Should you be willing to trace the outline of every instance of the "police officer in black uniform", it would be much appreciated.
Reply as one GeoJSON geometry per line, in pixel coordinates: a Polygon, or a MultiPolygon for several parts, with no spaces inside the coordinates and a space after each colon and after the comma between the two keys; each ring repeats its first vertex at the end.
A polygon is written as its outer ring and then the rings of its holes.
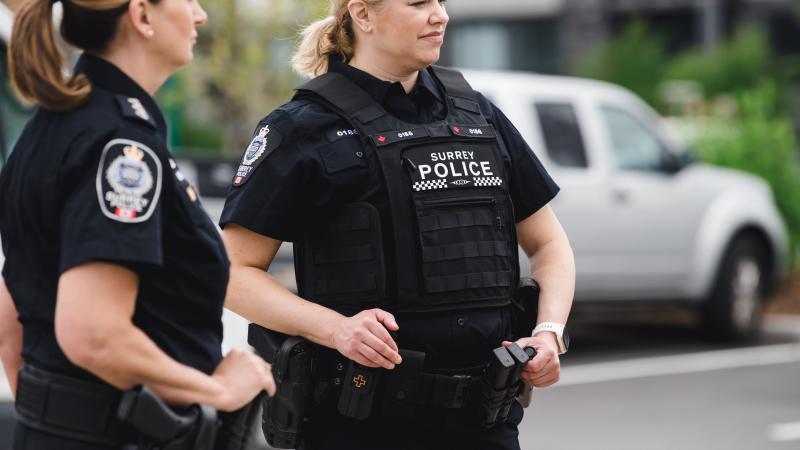
{"type": "Polygon", "coordinates": [[[84,51],[70,79],[62,78],[62,59],[53,39],[51,0],[31,0],[17,14],[9,55],[11,75],[20,95],[40,105],[26,127],[0,177],[0,227],[5,261],[0,299],[0,339],[4,366],[14,391],[19,422],[14,435],[13,449],[119,449],[121,444],[139,439],[117,421],[117,408],[123,390],[145,384],[167,402],[179,407],[202,403],[223,411],[234,411],[251,401],[260,391],[274,389],[269,365],[256,355],[235,350],[223,358],[221,314],[229,275],[229,262],[215,226],[202,209],[196,191],[180,171],[166,146],[167,126],[152,96],[173,71],[191,61],[197,26],[207,21],[206,13],[195,0],[63,0],[62,37],[84,51]]]}
{"type": "Polygon", "coordinates": [[[523,410],[515,401],[504,423],[485,428],[464,395],[484,374],[493,349],[512,340],[537,349],[538,355],[524,366],[520,378],[530,386],[550,386],[559,379],[559,354],[565,351],[563,332],[574,292],[574,263],[568,240],[547,204],[559,190],[511,123],[488,99],[472,90],[458,72],[431,66],[438,58],[448,18],[442,0],[334,0],[329,17],[307,28],[293,64],[300,74],[317,77],[299,88],[296,97],[261,120],[238,168],[222,217],[223,236],[232,261],[230,307],[259,325],[278,332],[303,337],[323,347],[316,371],[319,384],[310,390],[317,404],[307,417],[301,449],[519,449],[517,426],[523,410]],[[517,243],[527,252],[541,290],[536,336],[512,336],[512,309],[509,304],[519,277],[517,243]],[[292,294],[265,273],[283,240],[293,242],[299,295],[292,294]],[[347,402],[370,384],[371,368],[383,368],[369,416],[351,415],[347,402]],[[413,376],[392,382],[392,373],[414,372],[414,365],[423,367],[413,376]]]}

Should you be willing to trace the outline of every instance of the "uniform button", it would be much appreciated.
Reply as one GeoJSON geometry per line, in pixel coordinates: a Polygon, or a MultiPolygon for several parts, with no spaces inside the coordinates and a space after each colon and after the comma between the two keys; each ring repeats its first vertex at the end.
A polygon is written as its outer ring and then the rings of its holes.
{"type": "Polygon", "coordinates": [[[458,318],[457,321],[458,326],[464,326],[466,322],[467,321],[463,318],[458,318]]]}
{"type": "Polygon", "coordinates": [[[406,394],[403,390],[399,390],[396,394],[396,399],[401,401],[405,399],[406,398],[406,394]]]}
{"type": "Polygon", "coordinates": [[[338,372],[342,372],[344,370],[344,366],[343,363],[337,363],[336,368],[336,369],[338,372]]]}
{"type": "Polygon", "coordinates": [[[341,385],[341,379],[337,377],[333,381],[334,385],[338,386],[341,385]]]}
{"type": "Polygon", "coordinates": [[[359,151],[355,153],[358,158],[363,158],[363,152],[359,151]]]}

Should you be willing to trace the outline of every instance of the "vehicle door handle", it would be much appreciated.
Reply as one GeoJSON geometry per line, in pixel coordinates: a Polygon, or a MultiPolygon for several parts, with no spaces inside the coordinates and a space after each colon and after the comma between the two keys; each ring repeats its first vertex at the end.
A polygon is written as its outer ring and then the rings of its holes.
{"type": "Polygon", "coordinates": [[[614,202],[621,204],[626,204],[630,202],[631,193],[629,189],[615,188],[612,192],[612,197],[614,202]]]}

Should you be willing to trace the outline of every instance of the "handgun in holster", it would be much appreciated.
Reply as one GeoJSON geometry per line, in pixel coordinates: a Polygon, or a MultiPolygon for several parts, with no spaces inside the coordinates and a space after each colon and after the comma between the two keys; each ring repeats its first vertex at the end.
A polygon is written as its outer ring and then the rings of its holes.
{"type": "Polygon", "coordinates": [[[151,390],[143,385],[123,393],[117,412],[117,415],[121,422],[129,426],[136,432],[138,441],[125,445],[122,449],[199,450],[214,450],[220,423],[215,409],[204,405],[195,405],[180,413],[174,411],[168,406],[151,390]]]}
{"type": "Polygon", "coordinates": [[[292,337],[271,331],[251,323],[248,334],[248,343],[253,346],[258,354],[272,365],[272,372],[276,385],[277,391],[274,397],[264,397],[263,402],[262,427],[268,443],[274,448],[295,448],[301,443],[304,419],[312,406],[314,386],[313,378],[318,360],[318,347],[307,340],[299,337],[292,337]]]}
{"type": "MultiPolygon", "coordinates": [[[[518,339],[530,336],[537,322],[540,289],[538,284],[533,278],[527,277],[521,277],[512,302],[514,310],[513,318],[514,338],[518,339]]],[[[516,398],[523,408],[529,407],[532,399],[532,388],[521,382],[520,391],[516,398]]],[[[535,351],[529,347],[524,350],[531,358],[535,355],[535,351]]]]}

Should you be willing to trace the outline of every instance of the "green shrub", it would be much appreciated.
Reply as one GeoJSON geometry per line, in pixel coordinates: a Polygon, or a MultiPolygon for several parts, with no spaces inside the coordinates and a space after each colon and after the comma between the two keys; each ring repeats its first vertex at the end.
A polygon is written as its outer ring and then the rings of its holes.
{"type": "Polygon", "coordinates": [[[667,60],[666,56],[665,45],[662,39],[648,32],[646,25],[640,21],[633,21],[620,36],[610,39],[593,55],[584,63],[578,67],[577,75],[607,81],[627,87],[652,105],[656,104],[657,98],[656,94],[658,86],[663,79],[667,60]]]}
{"type": "Polygon", "coordinates": [[[685,52],[677,57],[667,65],[666,79],[689,80],[695,80],[703,86],[705,95],[710,98],[720,94],[733,92],[745,88],[752,88],[758,85],[761,79],[769,75],[771,62],[770,48],[766,37],[762,31],[756,28],[751,27],[740,29],[732,39],[712,50],[700,49],[685,52]]]}
{"type": "Polygon", "coordinates": [[[777,113],[777,93],[774,83],[762,82],[756,88],[742,92],[737,96],[738,114],[735,119],[719,119],[722,128],[715,128],[700,137],[696,143],[698,155],[703,161],[713,164],[743,170],[757,175],[766,180],[772,189],[778,207],[782,215],[790,236],[792,261],[794,266],[800,241],[800,161],[798,161],[798,145],[790,120],[777,113]]]}

